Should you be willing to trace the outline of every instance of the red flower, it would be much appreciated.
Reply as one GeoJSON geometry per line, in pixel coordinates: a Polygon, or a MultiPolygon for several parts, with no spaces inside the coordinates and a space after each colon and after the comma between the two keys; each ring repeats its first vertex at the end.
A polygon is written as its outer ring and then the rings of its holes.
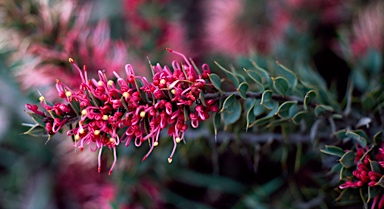
{"type": "Polygon", "coordinates": [[[44,118],[47,132],[52,135],[58,132],[64,125],[69,123],[74,124],[73,128],[67,132],[67,136],[73,136],[74,146],[82,150],[86,144],[93,151],[99,151],[98,167],[99,173],[101,168],[101,156],[104,146],[113,150],[114,160],[109,172],[110,175],[116,163],[116,146],[123,142],[128,147],[133,139],[135,146],[141,146],[144,141],[148,141],[150,145],[149,152],[143,157],[144,161],[159,143],[160,132],[168,126],[168,134],[173,138],[174,147],[167,161],[171,163],[178,143],[184,139],[184,133],[188,127],[187,123],[190,119],[192,127],[197,128],[200,122],[209,118],[209,112],[218,110],[215,100],[200,101],[201,94],[217,92],[207,78],[210,71],[207,65],[203,65],[203,74],[198,71],[183,54],[169,49],[167,50],[179,55],[184,58],[185,64],[173,63],[174,72],[166,66],[162,67],[158,64],[152,67],[154,73],[152,84],[144,77],[135,75],[132,66],[128,64],[125,68],[126,80],[114,71],[117,82],[108,79],[104,72],[98,71],[98,80],[94,79],[89,80],[86,68],[82,70],[74,63],[73,59],[68,59],[80,74],[81,82],[79,89],[75,91],[58,80],[56,86],[60,96],[64,98],[67,103],[58,103],[51,105],[46,102],[45,98],[41,97],[41,104],[49,114],[40,112],[32,105],[26,105],[28,109],[44,118]]]}

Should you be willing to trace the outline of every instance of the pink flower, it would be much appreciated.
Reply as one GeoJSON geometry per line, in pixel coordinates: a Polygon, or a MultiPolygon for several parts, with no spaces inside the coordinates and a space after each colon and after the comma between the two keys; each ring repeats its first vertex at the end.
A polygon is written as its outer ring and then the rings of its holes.
{"type": "Polygon", "coordinates": [[[384,28],[384,16],[383,12],[384,7],[384,3],[380,1],[370,5],[360,12],[357,17],[354,21],[353,26],[354,37],[352,39],[351,44],[351,48],[352,52],[355,57],[360,57],[366,54],[369,49],[375,49],[379,51],[383,50],[384,28]]]}
{"type": "Polygon", "coordinates": [[[237,56],[243,54],[247,54],[254,50],[261,53],[266,53],[271,51],[276,41],[282,38],[283,32],[288,23],[287,13],[277,7],[274,1],[256,4],[249,1],[237,0],[211,0],[207,3],[205,15],[207,16],[204,32],[205,42],[213,52],[219,52],[228,55],[237,56]]]}
{"type": "Polygon", "coordinates": [[[188,128],[187,121],[191,120],[192,127],[197,128],[200,122],[208,119],[210,112],[219,110],[215,100],[208,100],[203,103],[200,97],[206,93],[213,93],[217,91],[210,82],[208,78],[210,71],[208,66],[204,63],[202,72],[195,68],[184,55],[170,49],[166,49],[184,58],[185,63],[181,64],[175,61],[172,63],[173,71],[166,66],[163,67],[159,64],[152,66],[153,74],[153,83],[149,82],[145,77],[135,75],[133,68],[129,64],[125,66],[126,79],[122,78],[118,73],[114,72],[117,82],[108,79],[106,74],[102,71],[98,71],[98,80],[88,78],[87,68],[80,69],[73,59],[68,60],[79,73],[81,80],[78,91],[57,80],[56,86],[59,96],[65,99],[66,103],[49,104],[42,95],[40,98],[41,104],[47,112],[41,112],[33,105],[25,105],[29,110],[44,121],[47,133],[52,135],[58,132],[66,124],[73,124],[72,128],[67,132],[67,136],[72,136],[74,140],[74,146],[82,151],[87,144],[91,151],[98,151],[98,171],[101,171],[101,155],[104,147],[112,149],[114,160],[108,174],[111,174],[116,162],[116,147],[123,142],[128,147],[133,139],[135,146],[141,146],[143,142],[148,141],[150,146],[148,153],[142,159],[147,159],[155,147],[159,145],[160,132],[168,126],[168,133],[172,138],[174,145],[168,160],[171,164],[178,143],[184,139],[184,133],[188,128]]]}

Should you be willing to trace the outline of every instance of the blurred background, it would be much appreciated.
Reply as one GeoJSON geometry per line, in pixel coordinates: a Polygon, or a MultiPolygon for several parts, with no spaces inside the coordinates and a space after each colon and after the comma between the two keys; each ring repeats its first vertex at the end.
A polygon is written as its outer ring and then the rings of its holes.
{"type": "MultiPolygon", "coordinates": [[[[349,78],[355,81],[357,92],[364,92],[368,85],[370,77],[382,71],[382,58],[384,35],[384,2],[368,0],[199,0],[116,0],[112,1],[66,0],[0,0],[0,91],[2,96],[0,102],[0,208],[87,208],[117,208],[121,209],[160,208],[361,208],[360,204],[345,206],[334,201],[338,194],[333,190],[338,180],[327,174],[329,168],[319,152],[309,141],[299,139],[295,142],[285,143],[278,137],[271,137],[262,132],[245,139],[223,133],[215,143],[212,125],[208,122],[185,136],[187,143],[179,146],[172,164],[168,164],[167,157],[172,148],[171,141],[158,148],[145,162],[140,162],[147,150],[142,147],[119,147],[118,164],[112,176],[108,176],[107,170],[97,173],[97,154],[86,150],[79,152],[73,148],[71,139],[64,135],[56,135],[46,144],[46,137],[34,137],[21,134],[29,128],[21,125],[32,120],[24,113],[26,103],[38,103],[38,91],[51,101],[59,101],[54,86],[57,78],[74,88],[79,81],[77,73],[70,65],[67,58],[72,57],[80,66],[86,65],[89,73],[94,75],[101,68],[111,77],[113,71],[121,72],[127,63],[132,64],[137,74],[150,76],[148,61],[170,66],[172,59],[180,59],[164,49],[170,48],[184,53],[199,65],[206,63],[212,66],[215,59],[224,66],[233,66],[237,69],[250,65],[249,58],[259,61],[263,65],[268,65],[268,60],[277,60],[295,71],[315,70],[323,77],[319,79],[334,91],[340,101],[344,96],[349,78]]],[[[110,165],[113,159],[112,153],[104,152],[102,165],[110,165]]]]}

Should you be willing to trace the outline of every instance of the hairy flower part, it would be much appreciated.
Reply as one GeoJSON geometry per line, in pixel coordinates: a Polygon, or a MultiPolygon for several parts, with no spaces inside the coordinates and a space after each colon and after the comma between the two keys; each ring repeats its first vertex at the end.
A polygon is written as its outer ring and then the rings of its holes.
{"type": "MultiPolygon", "coordinates": [[[[82,5],[76,1],[64,1],[56,2],[52,5],[52,1],[44,1],[34,2],[32,1],[30,6],[38,6],[37,13],[31,13],[23,14],[34,20],[31,31],[25,30],[19,30],[19,34],[24,37],[22,40],[24,49],[20,49],[13,57],[14,61],[22,61],[22,64],[16,74],[16,75],[22,86],[22,90],[35,89],[39,89],[48,99],[54,99],[55,91],[50,90],[55,83],[56,78],[59,78],[69,86],[73,88],[77,86],[80,81],[76,79],[77,72],[71,70],[66,62],[68,57],[72,57],[79,63],[90,63],[88,73],[92,76],[96,76],[98,70],[106,69],[105,73],[110,77],[113,71],[118,71],[127,61],[127,48],[122,40],[114,41],[110,40],[110,31],[108,21],[100,21],[93,27],[89,26],[90,4],[82,5]]],[[[28,25],[28,22],[22,22],[22,24],[28,25]]],[[[16,9],[8,11],[11,13],[16,9]]]]}
{"type": "MultiPolygon", "coordinates": [[[[379,172],[373,170],[372,161],[376,161],[381,168],[384,168],[384,143],[382,143],[381,148],[379,148],[376,154],[373,155],[369,152],[374,152],[367,147],[363,148],[358,145],[356,149],[355,157],[354,161],[356,164],[356,170],[352,171],[353,179],[346,180],[343,184],[339,185],[339,189],[355,188],[370,187],[377,187],[381,188],[381,178],[383,177],[383,173],[379,172]]],[[[381,191],[373,200],[372,207],[370,208],[384,208],[384,193],[381,191]]]]}
{"type": "Polygon", "coordinates": [[[80,74],[81,83],[79,89],[74,89],[57,79],[56,88],[60,97],[65,99],[66,103],[49,104],[42,95],[40,101],[46,112],[39,111],[36,105],[26,104],[27,108],[44,122],[47,134],[53,135],[61,130],[63,126],[68,124],[72,125],[67,135],[73,137],[75,147],[82,151],[87,144],[91,151],[98,151],[98,172],[101,168],[101,155],[104,147],[111,149],[114,157],[114,161],[109,172],[110,175],[116,163],[116,147],[122,143],[128,147],[132,141],[136,146],[141,146],[145,141],[149,141],[149,152],[143,157],[144,161],[159,143],[160,132],[168,127],[168,134],[172,139],[174,145],[168,160],[171,164],[178,143],[184,140],[184,134],[190,123],[193,128],[197,128],[200,122],[206,120],[210,117],[210,112],[218,112],[217,102],[211,99],[204,101],[204,93],[213,93],[217,91],[210,82],[208,76],[210,72],[208,65],[204,64],[201,72],[181,53],[168,49],[167,50],[183,57],[185,63],[172,62],[173,71],[167,66],[156,65],[152,66],[153,74],[153,82],[148,81],[145,77],[135,75],[133,68],[129,63],[125,67],[126,79],[115,72],[116,81],[109,80],[103,71],[98,71],[98,79],[89,79],[87,68],[80,69],[71,57],[69,61],[80,74]]]}
{"type": "Polygon", "coordinates": [[[355,57],[362,57],[367,53],[369,49],[374,49],[380,51],[383,49],[384,39],[384,14],[383,12],[384,8],[384,4],[382,1],[378,1],[370,5],[359,13],[357,17],[354,21],[353,26],[354,37],[352,39],[351,44],[351,48],[352,52],[355,57]]]}

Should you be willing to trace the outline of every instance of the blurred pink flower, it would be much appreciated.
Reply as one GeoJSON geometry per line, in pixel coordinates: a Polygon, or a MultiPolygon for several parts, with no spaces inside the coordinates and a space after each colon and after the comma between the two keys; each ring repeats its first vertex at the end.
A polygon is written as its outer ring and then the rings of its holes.
{"type": "Polygon", "coordinates": [[[58,204],[62,206],[65,205],[68,207],[72,207],[74,205],[80,206],[80,208],[89,209],[97,208],[104,209],[113,209],[111,204],[115,199],[117,192],[116,186],[108,182],[104,176],[97,173],[92,170],[95,168],[89,168],[81,163],[74,163],[67,167],[59,170],[57,176],[57,188],[56,192],[58,204]]]}
{"type": "Polygon", "coordinates": [[[368,6],[360,12],[356,18],[353,23],[353,30],[354,36],[351,41],[351,49],[354,57],[360,57],[364,55],[370,49],[375,49],[379,51],[383,50],[384,34],[384,3],[380,1],[376,2],[378,3],[374,3],[368,6]]]}
{"type": "Polygon", "coordinates": [[[51,86],[55,85],[57,77],[69,86],[73,87],[79,82],[77,72],[72,71],[67,62],[68,58],[72,57],[79,63],[87,65],[87,70],[91,76],[96,75],[98,70],[106,70],[106,75],[112,75],[113,71],[121,72],[127,60],[127,49],[123,41],[112,41],[110,38],[110,30],[107,21],[99,21],[94,28],[89,26],[90,5],[81,5],[75,1],[68,1],[58,2],[52,7],[48,6],[49,1],[39,1],[39,9],[37,14],[33,16],[35,20],[34,26],[36,31],[31,34],[24,34],[25,37],[23,41],[28,43],[24,51],[19,51],[18,60],[21,57],[23,64],[16,73],[23,90],[32,89],[38,89],[48,98],[55,98],[56,92],[51,90],[51,86]]]}
{"type": "Polygon", "coordinates": [[[270,51],[277,40],[281,39],[286,26],[288,25],[289,19],[288,13],[285,13],[276,6],[273,1],[263,2],[255,2],[240,0],[210,0],[207,4],[205,14],[207,18],[204,30],[205,36],[205,42],[209,47],[212,52],[218,52],[230,55],[237,55],[246,54],[254,50],[261,53],[266,53],[270,51]]]}

